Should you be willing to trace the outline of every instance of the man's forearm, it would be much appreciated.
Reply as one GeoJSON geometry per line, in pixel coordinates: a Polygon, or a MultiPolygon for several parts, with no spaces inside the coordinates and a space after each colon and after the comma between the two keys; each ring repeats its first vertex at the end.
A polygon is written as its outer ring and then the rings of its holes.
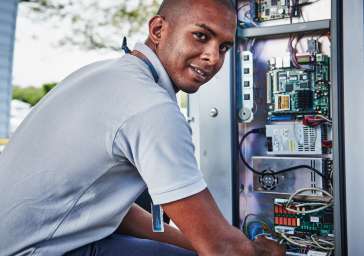
{"type": "Polygon", "coordinates": [[[230,225],[221,213],[208,190],[206,189],[196,195],[163,205],[163,207],[168,215],[187,237],[192,240],[192,244],[199,256],[228,256],[253,255],[251,243],[239,230],[230,225]]]}
{"type": "Polygon", "coordinates": [[[164,225],[165,232],[160,233],[156,233],[152,231],[152,215],[140,207],[138,205],[134,204],[126,215],[118,229],[119,233],[125,234],[141,238],[149,239],[167,243],[175,245],[190,250],[194,250],[191,244],[183,234],[181,231],[167,224],[164,225]]]}

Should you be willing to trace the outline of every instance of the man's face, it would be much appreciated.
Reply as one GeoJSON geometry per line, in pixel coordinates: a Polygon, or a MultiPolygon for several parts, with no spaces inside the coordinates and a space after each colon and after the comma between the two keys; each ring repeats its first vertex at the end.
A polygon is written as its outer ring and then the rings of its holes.
{"type": "Polygon", "coordinates": [[[236,25],[236,18],[234,14],[225,7],[217,4],[212,4],[207,1],[196,1],[191,7],[188,13],[183,17],[175,17],[175,21],[166,19],[164,28],[162,29],[161,36],[158,47],[156,51],[162,63],[173,82],[177,90],[181,90],[188,93],[192,93],[197,91],[201,85],[207,82],[219,71],[223,64],[227,51],[232,47],[235,35],[236,25]]]}

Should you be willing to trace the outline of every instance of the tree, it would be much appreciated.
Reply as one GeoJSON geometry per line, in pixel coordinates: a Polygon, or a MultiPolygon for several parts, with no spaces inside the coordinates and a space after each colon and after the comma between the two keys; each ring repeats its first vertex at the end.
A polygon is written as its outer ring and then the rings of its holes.
{"type": "Polygon", "coordinates": [[[146,33],[144,24],[145,25],[149,17],[156,13],[161,0],[136,0],[132,1],[124,0],[105,0],[101,1],[97,0],[19,0],[26,10],[27,17],[34,21],[38,21],[50,23],[59,29],[62,25],[62,31],[65,35],[58,41],[59,45],[65,45],[69,44],[79,46],[85,49],[98,49],[103,48],[116,50],[120,50],[120,46],[122,39],[122,35],[126,35],[130,36],[143,31],[146,33]]]}
{"type": "Polygon", "coordinates": [[[43,84],[41,88],[32,86],[23,88],[22,87],[14,86],[13,89],[13,99],[15,99],[28,103],[32,106],[33,106],[38,103],[41,99],[43,97],[52,89],[56,86],[56,83],[46,83],[48,84],[43,84]]]}

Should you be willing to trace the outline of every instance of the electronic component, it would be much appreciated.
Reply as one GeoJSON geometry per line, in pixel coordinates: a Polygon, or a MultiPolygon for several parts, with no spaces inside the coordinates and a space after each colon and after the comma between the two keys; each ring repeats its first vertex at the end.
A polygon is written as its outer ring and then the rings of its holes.
{"type": "Polygon", "coordinates": [[[298,249],[305,248],[305,251],[312,250],[316,250],[326,252],[332,252],[335,248],[334,244],[333,209],[333,198],[332,194],[323,189],[307,187],[309,188],[300,188],[290,195],[288,199],[282,198],[275,198],[273,205],[273,219],[275,232],[280,235],[282,239],[286,241],[288,246],[287,250],[293,252],[298,249]],[[321,193],[321,196],[315,197],[303,195],[303,193],[309,191],[316,191],[321,193]]]}
{"type": "Polygon", "coordinates": [[[312,39],[308,39],[307,42],[307,51],[312,55],[316,54],[320,52],[320,44],[318,40],[312,39]]]}
{"type": "MultiPolygon", "coordinates": [[[[301,214],[290,211],[286,209],[286,204],[289,200],[275,197],[274,202],[274,228],[276,232],[282,233],[290,235],[302,236],[306,235],[333,236],[333,210],[331,206],[321,211],[315,212],[313,213],[301,214]]],[[[303,210],[308,211],[312,208],[315,203],[319,204],[320,203],[324,204],[328,203],[317,200],[310,199],[308,202],[307,200],[297,201],[295,200],[292,207],[296,207],[303,210]]]]}
{"type": "MultiPolygon", "coordinates": [[[[332,169],[332,160],[324,158],[284,157],[258,156],[252,156],[252,163],[254,170],[270,170],[272,172],[261,175],[254,174],[253,183],[254,191],[259,192],[279,194],[288,194],[292,193],[298,189],[304,187],[327,188],[329,184],[324,184],[322,177],[306,168],[302,167],[292,172],[288,172],[274,175],[275,171],[281,170],[295,166],[309,166],[317,170],[325,176],[328,176],[332,169]]],[[[315,191],[307,191],[306,195],[320,195],[315,191]]]]}
{"type": "Polygon", "coordinates": [[[254,105],[254,83],[253,76],[254,72],[253,65],[253,54],[249,51],[242,51],[241,54],[242,71],[241,78],[241,95],[242,107],[239,113],[240,121],[248,123],[253,121],[254,115],[253,111],[254,105]]]}
{"type": "Polygon", "coordinates": [[[267,150],[267,155],[318,155],[322,154],[322,132],[321,126],[312,127],[303,125],[301,121],[294,121],[292,122],[283,122],[267,125],[266,126],[267,150]]]}
{"type": "Polygon", "coordinates": [[[317,114],[330,117],[330,102],[329,69],[329,57],[321,54],[317,54],[312,57],[311,55],[305,55],[297,56],[298,64],[307,65],[313,65],[313,69],[304,69],[288,68],[278,65],[278,57],[269,61],[270,70],[267,74],[267,95],[268,121],[274,120],[275,116],[284,115],[304,115],[317,114]]]}
{"type": "Polygon", "coordinates": [[[262,22],[272,20],[288,18],[295,17],[300,17],[300,4],[306,1],[292,0],[255,0],[254,13],[255,11],[255,21],[262,22]]]}

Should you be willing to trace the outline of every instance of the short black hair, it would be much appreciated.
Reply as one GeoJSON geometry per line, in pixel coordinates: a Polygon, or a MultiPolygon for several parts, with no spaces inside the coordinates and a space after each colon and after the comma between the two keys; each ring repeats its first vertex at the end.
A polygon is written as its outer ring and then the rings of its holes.
{"type": "MultiPolygon", "coordinates": [[[[189,1],[185,0],[163,0],[157,13],[157,15],[165,16],[167,13],[176,7],[182,6],[182,4],[188,4],[189,1]]],[[[222,6],[227,8],[230,11],[234,13],[236,13],[236,8],[235,10],[233,3],[232,4],[231,0],[205,0],[205,1],[213,3],[222,5],[222,6]]]]}

